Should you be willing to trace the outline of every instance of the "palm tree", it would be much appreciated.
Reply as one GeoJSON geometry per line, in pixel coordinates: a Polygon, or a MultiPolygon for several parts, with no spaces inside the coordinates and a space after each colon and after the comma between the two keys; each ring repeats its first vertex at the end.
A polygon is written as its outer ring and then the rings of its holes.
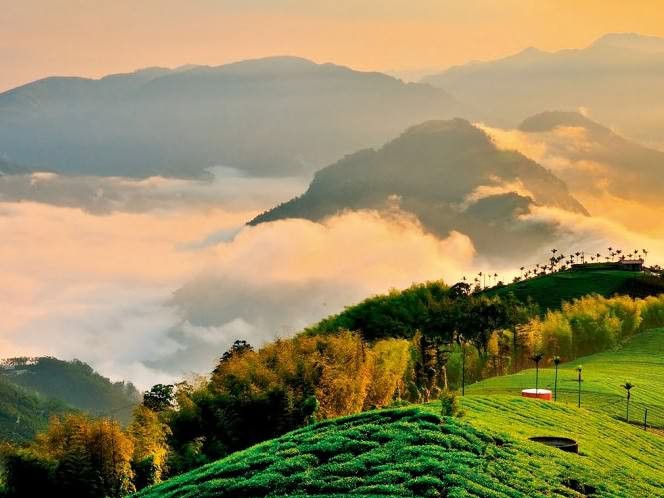
{"type": "Polygon", "coordinates": [[[557,392],[558,372],[559,365],[561,361],[561,360],[559,356],[554,356],[553,361],[555,366],[555,370],[554,391],[554,401],[557,401],[557,392]]]}
{"type": "Polygon", "coordinates": [[[530,357],[531,360],[535,362],[536,366],[536,396],[540,393],[538,392],[539,370],[539,365],[540,361],[544,358],[544,354],[540,352],[541,353],[537,353],[530,357]]]}
{"type": "Polygon", "coordinates": [[[631,396],[631,389],[635,386],[629,382],[626,382],[622,387],[627,391],[627,395],[626,416],[626,420],[629,424],[629,407],[631,396]]]}

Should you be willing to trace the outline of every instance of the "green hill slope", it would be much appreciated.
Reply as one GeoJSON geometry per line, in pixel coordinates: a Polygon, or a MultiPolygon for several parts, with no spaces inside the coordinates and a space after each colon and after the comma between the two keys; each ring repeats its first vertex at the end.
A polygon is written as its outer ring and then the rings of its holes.
{"type": "Polygon", "coordinates": [[[29,392],[35,393],[42,397],[55,399],[74,408],[88,412],[94,415],[112,415],[123,423],[129,422],[134,407],[140,400],[140,394],[131,383],[113,382],[94,371],[90,366],[77,360],[65,361],[50,357],[41,357],[37,358],[13,358],[4,360],[0,366],[0,378],[18,386],[29,392]]]}
{"type": "Polygon", "coordinates": [[[237,453],[140,493],[143,497],[260,496],[377,496],[524,497],[547,496],[663,496],[664,439],[630,426],[591,412],[529,400],[488,397],[475,398],[464,404],[470,423],[448,418],[442,419],[435,413],[439,406],[376,411],[319,423],[237,453]],[[527,441],[529,435],[570,434],[569,426],[580,433],[582,455],[573,455],[527,441]]]}
{"type": "Polygon", "coordinates": [[[610,297],[616,294],[623,294],[635,297],[643,297],[664,293],[664,279],[656,277],[646,277],[642,273],[617,270],[574,270],[549,274],[500,287],[487,290],[488,294],[504,295],[511,292],[520,300],[527,301],[529,297],[543,309],[558,309],[563,301],[569,301],[590,294],[598,294],[606,297],[610,297]]]}
{"type": "Polygon", "coordinates": [[[64,403],[52,399],[48,399],[26,391],[0,377],[0,441],[5,441],[19,443],[30,441],[36,433],[46,428],[50,417],[70,410],[64,403]]]}
{"type": "MultiPolygon", "coordinates": [[[[638,334],[620,350],[595,354],[560,365],[558,377],[558,400],[575,406],[578,402],[578,385],[576,367],[582,365],[581,407],[623,419],[626,415],[626,393],[622,386],[626,381],[634,384],[630,406],[630,419],[635,422],[643,421],[644,409],[648,408],[648,424],[664,429],[664,385],[661,381],[664,376],[664,329],[655,329],[638,334]]],[[[521,389],[535,387],[535,369],[528,369],[513,375],[490,378],[467,387],[465,392],[470,395],[503,394],[519,394],[521,389]]],[[[552,368],[539,369],[539,388],[554,389],[555,373],[552,368]]]]}
{"type": "MultiPolygon", "coordinates": [[[[587,469],[607,487],[598,486],[596,494],[586,492],[586,496],[647,497],[664,496],[664,438],[660,435],[616,420],[603,414],[562,403],[545,402],[507,395],[479,396],[465,396],[462,406],[466,412],[466,421],[479,430],[507,432],[513,438],[526,444],[528,438],[536,436],[553,436],[574,438],[579,444],[580,456],[572,455],[563,457],[568,464],[570,472],[580,467],[587,469]]],[[[556,455],[560,450],[551,450],[551,455],[556,455]]],[[[570,475],[567,479],[575,479],[570,475]]]]}

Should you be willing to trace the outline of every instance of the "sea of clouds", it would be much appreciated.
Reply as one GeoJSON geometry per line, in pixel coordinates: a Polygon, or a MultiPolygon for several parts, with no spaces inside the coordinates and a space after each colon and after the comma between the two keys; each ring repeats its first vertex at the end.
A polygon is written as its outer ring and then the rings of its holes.
{"type": "MultiPolygon", "coordinates": [[[[480,271],[496,271],[506,281],[516,274],[515,268],[548,259],[549,247],[529,256],[520,255],[516,247],[514,259],[497,267],[475,252],[472,240],[458,231],[439,238],[424,229],[416,218],[396,207],[384,212],[368,211],[344,212],[318,223],[305,220],[286,220],[255,226],[244,225],[256,214],[306,190],[308,178],[248,178],[228,169],[217,169],[212,179],[197,180],[66,177],[50,173],[0,178],[0,307],[0,356],[50,355],[65,359],[79,358],[115,380],[129,379],[143,389],[157,382],[173,382],[193,372],[206,374],[234,339],[245,339],[257,346],[276,337],[291,335],[322,318],[368,296],[421,281],[442,279],[451,283],[480,271]]],[[[630,250],[646,247],[654,254],[664,255],[664,244],[657,236],[600,215],[588,217],[539,206],[523,216],[526,222],[554,224],[558,235],[557,248],[605,252],[609,244],[630,250]]]]}

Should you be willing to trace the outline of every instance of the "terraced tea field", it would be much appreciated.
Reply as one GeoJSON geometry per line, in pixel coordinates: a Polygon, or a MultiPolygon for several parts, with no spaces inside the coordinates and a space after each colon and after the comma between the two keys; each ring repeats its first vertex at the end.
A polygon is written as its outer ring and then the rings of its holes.
{"type": "Polygon", "coordinates": [[[435,403],[426,407],[375,411],[319,423],[237,453],[140,493],[144,497],[283,496],[434,496],[465,497],[616,496],[664,496],[664,439],[631,426],[588,412],[526,400],[477,397],[464,404],[468,412],[467,420],[439,418],[435,403]],[[526,440],[529,433],[562,432],[577,418],[583,418],[587,432],[580,440],[584,452],[580,455],[569,454],[526,440]],[[511,421],[510,414],[517,407],[522,412],[516,424],[511,421]],[[630,451],[615,451],[627,445],[630,451]]]}
{"type": "MultiPolygon", "coordinates": [[[[634,384],[630,405],[630,421],[643,423],[645,409],[648,409],[648,424],[660,428],[664,427],[664,329],[654,329],[637,335],[620,350],[600,353],[560,365],[558,377],[558,402],[576,406],[578,402],[578,385],[576,367],[582,365],[581,405],[586,408],[616,417],[626,418],[626,390],[621,386],[627,382],[634,384]]],[[[535,369],[529,369],[516,374],[488,379],[467,387],[466,392],[467,396],[495,394],[509,394],[519,396],[521,389],[535,387],[535,369]]],[[[553,368],[540,368],[539,377],[539,387],[554,390],[555,372],[553,368]]]]}
{"type": "MultiPolygon", "coordinates": [[[[441,418],[439,401],[422,406],[373,411],[318,423],[244,450],[139,493],[140,497],[293,496],[381,496],[514,497],[528,498],[549,496],[664,497],[664,434],[620,421],[625,404],[624,381],[635,383],[632,413],[638,418],[640,408],[648,406],[656,423],[663,412],[664,384],[664,328],[641,333],[619,351],[596,354],[559,367],[559,399],[557,403],[519,397],[520,389],[534,386],[534,369],[470,385],[461,401],[462,418],[441,418]],[[535,436],[570,437],[579,443],[579,454],[570,454],[528,440],[535,436]],[[582,408],[576,408],[576,365],[583,364],[582,408]]],[[[540,369],[540,387],[553,387],[553,369],[540,369]]]]}

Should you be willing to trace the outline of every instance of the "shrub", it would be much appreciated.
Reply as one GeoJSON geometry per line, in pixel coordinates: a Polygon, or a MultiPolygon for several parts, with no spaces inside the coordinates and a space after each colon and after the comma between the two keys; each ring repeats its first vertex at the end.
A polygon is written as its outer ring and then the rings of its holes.
{"type": "Polygon", "coordinates": [[[441,394],[439,398],[441,405],[441,414],[444,416],[455,416],[459,413],[459,409],[457,397],[456,392],[447,390],[444,390],[441,394]]]}

